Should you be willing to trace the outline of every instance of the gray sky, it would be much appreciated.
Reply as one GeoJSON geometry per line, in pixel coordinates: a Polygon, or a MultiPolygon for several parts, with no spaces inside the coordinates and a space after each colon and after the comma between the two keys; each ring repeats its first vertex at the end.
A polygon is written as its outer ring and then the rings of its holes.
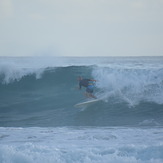
{"type": "Polygon", "coordinates": [[[159,56],[163,56],[163,0],[0,0],[0,56],[42,56],[46,55],[63,56],[159,56]]]}

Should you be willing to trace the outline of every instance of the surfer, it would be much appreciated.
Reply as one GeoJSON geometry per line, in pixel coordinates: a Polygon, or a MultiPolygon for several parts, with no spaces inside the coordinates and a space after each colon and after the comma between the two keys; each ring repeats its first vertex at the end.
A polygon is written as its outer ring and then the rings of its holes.
{"type": "Polygon", "coordinates": [[[91,98],[89,97],[94,98],[96,99],[97,98],[93,95],[94,83],[92,83],[97,81],[93,79],[82,79],[82,77],[78,77],[79,84],[79,88],[81,91],[82,86],[85,87],[86,87],[86,92],[85,93],[86,97],[91,98]]]}

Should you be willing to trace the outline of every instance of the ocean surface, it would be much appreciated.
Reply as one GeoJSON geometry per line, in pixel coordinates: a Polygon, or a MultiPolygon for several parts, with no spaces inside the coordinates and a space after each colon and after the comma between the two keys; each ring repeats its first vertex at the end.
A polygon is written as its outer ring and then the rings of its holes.
{"type": "Polygon", "coordinates": [[[0,57],[0,163],[99,163],[163,163],[163,57],[72,57],[0,57]],[[100,101],[86,107],[76,108],[73,106],[80,102],[88,100],[84,97],[85,87],[78,91],[78,76],[85,78],[92,78],[97,80],[94,93],[100,101]]]}

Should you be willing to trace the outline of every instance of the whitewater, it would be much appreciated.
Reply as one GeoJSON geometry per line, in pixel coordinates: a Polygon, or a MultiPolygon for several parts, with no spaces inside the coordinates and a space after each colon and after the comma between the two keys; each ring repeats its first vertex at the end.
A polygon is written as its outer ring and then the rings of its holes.
{"type": "Polygon", "coordinates": [[[163,161],[163,61],[163,57],[0,57],[0,163],[55,163],[93,163],[162,163],[163,161]],[[85,78],[92,78],[97,80],[95,87],[94,93],[100,101],[87,107],[79,108],[75,108],[74,105],[87,99],[84,95],[85,89],[78,90],[78,76],[85,78]]]}

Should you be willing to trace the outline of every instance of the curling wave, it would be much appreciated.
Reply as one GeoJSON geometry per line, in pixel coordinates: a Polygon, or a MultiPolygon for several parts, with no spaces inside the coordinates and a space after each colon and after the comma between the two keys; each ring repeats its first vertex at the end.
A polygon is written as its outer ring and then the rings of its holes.
{"type": "Polygon", "coordinates": [[[1,100],[0,105],[0,122],[1,126],[81,126],[148,126],[159,126],[163,124],[162,118],[163,114],[162,110],[163,106],[163,68],[134,68],[102,66],[95,65],[79,66],[50,67],[33,69],[29,68],[13,68],[14,66],[7,69],[3,64],[4,69],[1,69],[0,74],[0,96],[1,100]],[[78,84],[76,79],[79,75],[88,78],[90,77],[98,80],[96,84],[95,95],[103,100],[100,102],[85,109],[79,109],[73,108],[75,104],[83,100],[84,96],[83,97],[84,89],[80,92],[77,88],[78,84]]]}

